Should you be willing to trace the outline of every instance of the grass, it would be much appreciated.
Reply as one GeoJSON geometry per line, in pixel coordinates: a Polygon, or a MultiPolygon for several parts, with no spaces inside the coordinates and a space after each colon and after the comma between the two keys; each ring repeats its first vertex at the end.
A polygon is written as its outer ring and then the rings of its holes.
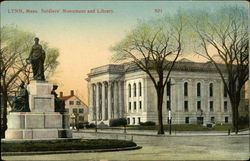
{"type": "Polygon", "coordinates": [[[47,142],[19,143],[1,143],[1,152],[26,152],[47,151],[53,151],[72,150],[84,150],[101,149],[105,149],[120,148],[136,146],[136,143],[132,142],[133,141],[118,140],[98,139],[83,139],[81,140],[75,140],[64,142],[47,142]]]}
{"type": "MultiPolygon", "coordinates": [[[[232,131],[232,125],[228,124],[220,125],[216,125],[212,128],[210,129],[205,127],[201,125],[183,124],[179,124],[181,125],[171,125],[171,129],[174,131],[228,131],[228,129],[231,129],[232,131]]],[[[154,125],[156,126],[127,126],[126,130],[158,130],[158,125],[154,125]]],[[[111,127],[105,129],[118,129],[122,130],[124,128],[122,127],[114,127],[110,128],[111,127]]],[[[168,130],[169,129],[169,125],[164,125],[164,130],[168,130]]]]}

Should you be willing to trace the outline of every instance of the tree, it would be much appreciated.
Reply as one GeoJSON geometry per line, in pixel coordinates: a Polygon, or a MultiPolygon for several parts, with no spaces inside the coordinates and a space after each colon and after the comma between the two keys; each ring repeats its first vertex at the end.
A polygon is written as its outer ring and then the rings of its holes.
{"type": "Polygon", "coordinates": [[[172,69],[183,48],[182,43],[182,35],[184,24],[184,17],[179,14],[174,16],[166,16],[162,18],[155,20],[151,20],[147,22],[139,22],[138,26],[134,29],[120,42],[110,49],[116,53],[113,56],[113,60],[117,62],[124,61],[128,61],[134,64],[147,74],[152,81],[156,90],[157,96],[157,101],[158,123],[159,125],[158,134],[164,134],[163,123],[162,109],[163,101],[164,89],[167,83],[172,69]]]}
{"type": "MultiPolygon", "coordinates": [[[[31,76],[31,69],[30,65],[27,65],[26,60],[28,56],[32,46],[34,42],[33,40],[35,36],[33,33],[28,32],[21,30],[16,27],[12,26],[2,26],[1,29],[1,38],[0,61],[0,74],[1,80],[0,84],[1,102],[2,102],[1,107],[1,117],[3,117],[1,121],[2,125],[1,130],[1,136],[5,138],[5,132],[7,128],[7,108],[8,104],[11,106],[10,96],[13,96],[17,90],[17,88],[21,81],[29,83],[31,76]]],[[[49,48],[48,43],[42,42],[42,44],[46,53],[45,68],[46,72],[45,73],[47,77],[51,76],[54,72],[58,64],[57,57],[58,59],[59,54],[58,50],[54,48],[49,48]]]]}
{"type": "Polygon", "coordinates": [[[192,16],[196,21],[192,26],[199,40],[199,46],[201,50],[196,49],[196,53],[208,59],[214,65],[218,72],[224,84],[224,87],[228,94],[231,103],[233,116],[232,119],[234,129],[237,135],[238,130],[239,112],[238,110],[241,99],[241,91],[245,84],[248,79],[249,73],[249,51],[248,28],[248,14],[247,9],[242,8],[236,6],[232,7],[226,7],[216,11],[212,13],[207,13],[201,12],[192,16]],[[210,49],[213,48],[214,50],[210,49]]]}

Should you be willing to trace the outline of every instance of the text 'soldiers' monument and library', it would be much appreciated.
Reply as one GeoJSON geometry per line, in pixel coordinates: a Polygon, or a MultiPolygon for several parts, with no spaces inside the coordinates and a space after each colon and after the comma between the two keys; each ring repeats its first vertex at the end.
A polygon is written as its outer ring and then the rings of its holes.
{"type": "Polygon", "coordinates": [[[20,92],[15,98],[13,102],[13,108],[8,117],[8,128],[6,132],[6,139],[38,139],[61,138],[72,138],[72,133],[69,127],[69,117],[67,113],[65,113],[65,106],[64,101],[58,98],[56,92],[57,86],[49,83],[45,80],[44,71],[45,52],[42,47],[39,43],[39,39],[35,37],[35,43],[32,47],[29,57],[27,59],[27,63],[31,63],[33,74],[33,80],[31,80],[26,89],[24,86],[24,82],[21,83],[20,88],[20,92]]]}

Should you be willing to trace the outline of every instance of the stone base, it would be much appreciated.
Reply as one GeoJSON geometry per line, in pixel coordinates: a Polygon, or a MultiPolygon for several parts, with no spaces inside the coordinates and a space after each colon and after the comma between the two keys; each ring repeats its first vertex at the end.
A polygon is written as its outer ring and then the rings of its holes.
{"type": "Polygon", "coordinates": [[[8,128],[6,132],[6,139],[32,139],[53,138],[70,138],[72,137],[72,133],[69,129],[68,115],[65,114],[63,115],[58,112],[43,113],[25,112],[10,112],[10,113],[7,118],[8,120],[8,128]]]}
{"type": "Polygon", "coordinates": [[[55,111],[54,102],[54,95],[51,94],[51,93],[53,86],[53,85],[45,81],[42,81],[32,80],[28,86],[27,85],[27,89],[29,93],[29,105],[31,112],[53,112],[55,111]]]}
{"type": "Polygon", "coordinates": [[[71,130],[59,129],[8,129],[6,132],[6,139],[46,139],[63,138],[72,138],[72,134],[71,130]]]}

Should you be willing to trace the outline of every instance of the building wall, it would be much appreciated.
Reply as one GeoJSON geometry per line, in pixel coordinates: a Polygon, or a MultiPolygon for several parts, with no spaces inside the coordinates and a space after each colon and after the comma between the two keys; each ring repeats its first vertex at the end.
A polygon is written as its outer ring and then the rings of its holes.
{"type": "Polygon", "coordinates": [[[74,123],[75,120],[74,120],[72,116],[74,115],[72,114],[77,114],[79,123],[83,123],[88,122],[88,107],[84,105],[83,104],[81,100],[74,96],[71,97],[65,101],[65,107],[68,112],[70,116],[70,123],[74,123]]]}
{"type": "MultiPolygon", "coordinates": [[[[203,123],[208,123],[213,122],[218,124],[223,123],[231,123],[231,111],[229,98],[224,96],[224,86],[219,75],[215,72],[202,72],[180,71],[172,71],[170,76],[171,80],[171,107],[172,123],[175,124],[196,124],[202,122],[198,122],[198,117],[203,119],[203,123]],[[184,83],[187,82],[188,95],[184,97],[184,83]],[[197,83],[200,83],[200,96],[197,96],[197,83]],[[210,88],[210,84],[212,84],[213,95],[211,97],[209,93],[210,88]],[[224,102],[227,102],[227,111],[224,110],[224,102]],[[185,110],[185,101],[187,101],[188,106],[187,110],[185,110]],[[197,109],[198,100],[200,103],[200,110],[197,109]],[[224,121],[227,116],[228,122],[224,121]]],[[[127,118],[130,125],[137,125],[141,122],[152,121],[158,123],[157,110],[157,97],[155,88],[153,83],[147,74],[138,70],[124,73],[120,75],[118,74],[111,74],[107,73],[100,75],[92,76],[89,81],[89,87],[94,84],[97,84],[101,82],[122,81],[124,82],[123,87],[123,93],[120,97],[122,96],[124,111],[123,116],[127,118]],[[142,91],[141,96],[139,94],[139,84],[140,82],[142,91]],[[134,83],[136,86],[136,96],[134,96],[134,83]],[[131,96],[129,96],[129,84],[131,87],[131,96]],[[139,104],[141,100],[141,108],[139,104]]],[[[170,99],[167,95],[167,88],[165,86],[163,106],[163,123],[166,124],[168,123],[169,110],[167,108],[167,103],[170,99]]],[[[90,109],[94,106],[93,99],[90,97],[90,109]]],[[[89,97],[95,96],[95,91],[89,93],[89,97]]],[[[119,108],[120,104],[114,107],[119,108]]],[[[102,120],[98,120],[97,123],[100,123],[102,120]]],[[[109,123],[106,119],[104,122],[109,123]]],[[[92,119],[92,123],[96,120],[92,119]]]]}

